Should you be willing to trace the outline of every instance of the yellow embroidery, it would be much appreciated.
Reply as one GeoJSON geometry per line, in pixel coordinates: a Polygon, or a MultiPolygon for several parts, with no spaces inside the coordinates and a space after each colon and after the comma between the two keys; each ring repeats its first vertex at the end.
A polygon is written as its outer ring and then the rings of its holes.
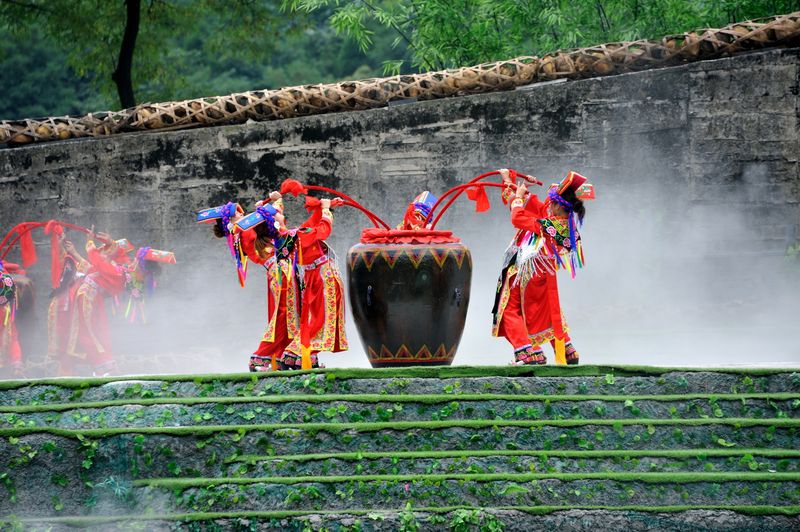
{"type": "MultiPolygon", "coordinates": [[[[323,282],[324,325],[310,341],[310,351],[321,351],[346,350],[348,346],[345,334],[344,317],[344,303],[343,299],[344,289],[340,273],[333,260],[323,264],[316,270],[309,271],[305,275],[321,275],[323,282]],[[340,293],[342,297],[337,297],[337,286],[340,293]],[[338,330],[338,345],[336,340],[338,330]]],[[[300,336],[298,333],[286,350],[295,354],[301,353],[300,336]]]]}
{"type": "Polygon", "coordinates": [[[279,307],[281,286],[278,282],[278,272],[277,267],[280,267],[281,282],[286,284],[287,328],[288,338],[292,339],[297,335],[299,326],[298,321],[296,301],[296,293],[297,287],[293,275],[291,275],[292,268],[290,263],[286,261],[275,261],[267,272],[268,286],[268,292],[267,296],[272,298],[274,309],[272,314],[269,318],[268,327],[261,340],[265,342],[274,342],[277,323],[277,318],[279,307]]]}
{"type": "MultiPolygon", "coordinates": [[[[553,331],[552,327],[535,334],[529,334],[529,338],[533,346],[542,345],[550,342],[555,339],[555,335],[553,331]]],[[[562,326],[565,333],[569,333],[569,329],[562,313],[562,326]]]]}
{"type": "Polygon", "coordinates": [[[515,274],[516,276],[517,269],[515,265],[511,265],[503,281],[501,292],[501,297],[496,318],[492,330],[492,336],[496,337],[499,336],[499,332],[500,326],[504,312],[509,300],[511,291],[511,281],[515,274]]]}
{"type": "MultiPolygon", "coordinates": [[[[11,346],[11,328],[12,324],[9,320],[8,326],[4,326],[4,320],[0,319],[0,367],[4,367],[4,362],[6,358],[10,358],[11,346]]],[[[0,316],[5,316],[6,312],[6,305],[0,305],[0,316]]]]}

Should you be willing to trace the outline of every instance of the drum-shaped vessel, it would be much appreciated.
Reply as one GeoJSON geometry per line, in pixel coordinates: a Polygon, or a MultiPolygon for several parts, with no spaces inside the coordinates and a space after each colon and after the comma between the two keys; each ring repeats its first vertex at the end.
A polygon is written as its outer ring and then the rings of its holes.
{"type": "Polygon", "coordinates": [[[370,238],[366,230],[361,243],[354,246],[348,251],[348,278],[350,302],[356,325],[372,367],[388,367],[418,365],[448,365],[452,363],[463,331],[469,302],[472,265],[470,251],[447,231],[388,231],[385,238],[370,238]]]}

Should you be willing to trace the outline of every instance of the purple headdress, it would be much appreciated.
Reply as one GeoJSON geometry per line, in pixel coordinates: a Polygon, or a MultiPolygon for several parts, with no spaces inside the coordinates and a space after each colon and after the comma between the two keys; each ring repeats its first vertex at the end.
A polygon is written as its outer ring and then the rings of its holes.
{"type": "Polygon", "coordinates": [[[271,205],[267,204],[266,205],[262,205],[256,208],[256,212],[262,217],[266,228],[267,236],[274,240],[280,237],[279,226],[275,219],[275,215],[278,212],[276,208],[271,205]]]}
{"type": "Polygon", "coordinates": [[[148,296],[152,296],[156,287],[155,275],[147,266],[147,262],[146,257],[151,248],[149,247],[143,247],[138,250],[136,256],[136,265],[140,269],[144,283],[144,287],[148,296]]]}
{"type": "Polygon", "coordinates": [[[575,213],[573,204],[564,199],[555,188],[551,188],[548,193],[548,199],[564,208],[567,212],[570,238],[571,249],[576,249],[576,225],[582,225],[581,220],[577,220],[577,214],[575,213]]]}

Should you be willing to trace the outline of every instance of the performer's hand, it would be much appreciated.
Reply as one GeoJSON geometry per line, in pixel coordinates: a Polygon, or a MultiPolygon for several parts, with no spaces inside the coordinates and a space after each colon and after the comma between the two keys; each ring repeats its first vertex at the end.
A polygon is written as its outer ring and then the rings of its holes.
{"type": "Polygon", "coordinates": [[[328,198],[324,198],[320,200],[320,205],[322,209],[330,209],[331,207],[331,200],[328,198]]]}
{"type": "Polygon", "coordinates": [[[260,207],[264,205],[264,201],[262,200],[260,200],[256,202],[255,205],[256,208],[260,207]]]}
{"type": "Polygon", "coordinates": [[[331,207],[339,207],[343,205],[344,205],[344,200],[341,198],[335,198],[331,200],[330,199],[331,207]]]}
{"type": "Polygon", "coordinates": [[[112,241],[110,235],[104,232],[99,232],[97,233],[96,234],[96,238],[100,241],[107,245],[110,245],[112,241]]]}
{"type": "Polygon", "coordinates": [[[516,197],[521,199],[524,198],[527,193],[527,187],[524,183],[520,183],[517,187],[516,192],[516,197]]]}
{"type": "Polygon", "coordinates": [[[509,184],[513,182],[510,176],[510,171],[506,168],[500,168],[502,169],[498,169],[498,171],[502,178],[502,182],[505,184],[509,184]]]}
{"type": "Polygon", "coordinates": [[[518,174],[518,176],[523,178],[526,181],[532,185],[536,185],[540,186],[544,184],[534,176],[531,176],[522,174],[518,174]]]}
{"type": "Polygon", "coordinates": [[[280,192],[276,191],[272,191],[269,195],[269,199],[274,202],[282,198],[282,196],[280,192]]]}

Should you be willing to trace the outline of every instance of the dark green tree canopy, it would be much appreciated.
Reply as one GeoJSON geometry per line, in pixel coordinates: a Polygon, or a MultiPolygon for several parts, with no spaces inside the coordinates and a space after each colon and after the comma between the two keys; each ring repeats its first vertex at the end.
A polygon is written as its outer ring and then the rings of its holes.
{"type": "Polygon", "coordinates": [[[135,104],[134,92],[146,94],[174,91],[184,80],[177,73],[183,51],[173,46],[177,37],[191,35],[199,38],[199,49],[205,56],[222,57],[234,56],[256,60],[271,52],[276,42],[299,27],[298,17],[290,17],[280,11],[275,2],[251,0],[0,0],[0,22],[13,37],[30,36],[32,32],[64,52],[67,66],[80,76],[90,75],[102,93],[109,94],[116,92],[123,107],[135,104]]]}
{"type": "Polygon", "coordinates": [[[177,100],[249,90],[372,77],[384,72],[393,73],[456,67],[526,55],[542,55],[555,50],[637,38],[651,38],[704,27],[721,27],[731,22],[800,10],[800,0],[350,0],[0,0],[0,77],[5,94],[0,101],[0,119],[92,112],[141,102],[177,100]],[[128,57],[123,52],[123,41],[132,8],[138,7],[138,30],[128,57]],[[129,56],[130,75],[128,103],[120,103],[120,68],[129,56]]]}
{"type": "MultiPolygon", "coordinates": [[[[406,43],[413,53],[412,64],[414,69],[430,70],[464,66],[525,55],[541,55],[560,49],[594,45],[609,42],[661,37],[665,35],[707,27],[719,27],[737,21],[786,13],[800,9],[800,0],[703,0],[689,1],[667,0],[283,0],[283,8],[291,12],[313,12],[318,10],[333,9],[328,23],[338,32],[355,40],[362,49],[370,48],[374,34],[368,24],[375,22],[394,32],[396,44],[406,43]]],[[[386,72],[395,72],[403,65],[399,60],[385,62],[386,72]]]]}

